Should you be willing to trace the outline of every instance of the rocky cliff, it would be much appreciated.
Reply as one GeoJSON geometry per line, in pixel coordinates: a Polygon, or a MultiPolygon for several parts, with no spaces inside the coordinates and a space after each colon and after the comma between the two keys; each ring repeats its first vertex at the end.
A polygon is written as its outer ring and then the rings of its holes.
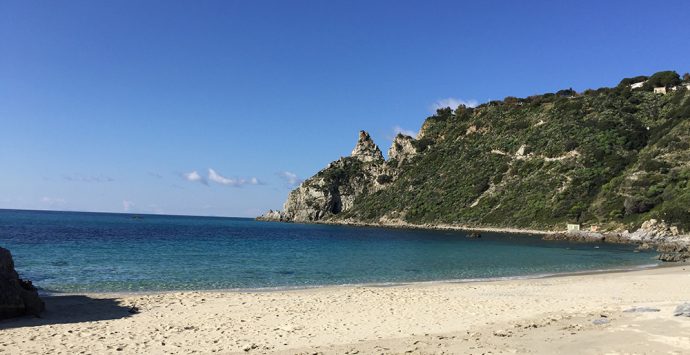
{"type": "Polygon", "coordinates": [[[312,222],[332,218],[343,212],[352,208],[355,200],[360,195],[374,192],[390,181],[391,177],[385,173],[390,170],[387,165],[379,148],[373,141],[368,133],[360,130],[358,141],[349,157],[343,157],[333,162],[314,176],[306,180],[297,188],[290,193],[284,205],[283,211],[270,211],[257,219],[264,220],[270,220],[304,222],[312,222]]]}
{"type": "MultiPolygon", "coordinates": [[[[361,132],[351,156],[335,161],[290,193],[282,212],[272,212],[266,219],[289,221],[378,224],[433,225],[522,228],[545,230],[564,230],[567,222],[581,224],[583,228],[620,233],[641,229],[643,222],[653,219],[662,221],[679,234],[686,234],[690,226],[690,94],[682,85],[666,94],[654,93],[651,86],[634,90],[625,79],[617,87],[577,92],[570,89],[524,98],[508,97],[501,101],[492,101],[473,108],[463,106],[441,109],[426,119],[417,138],[397,135],[389,149],[387,162],[366,132],[361,132]]],[[[678,74],[665,72],[664,77],[678,74]]]]}
{"type": "Polygon", "coordinates": [[[13,317],[30,314],[31,315],[37,315],[45,309],[43,301],[38,296],[36,288],[32,285],[30,281],[20,279],[15,269],[11,253],[6,249],[0,247],[0,319],[13,317]]]}

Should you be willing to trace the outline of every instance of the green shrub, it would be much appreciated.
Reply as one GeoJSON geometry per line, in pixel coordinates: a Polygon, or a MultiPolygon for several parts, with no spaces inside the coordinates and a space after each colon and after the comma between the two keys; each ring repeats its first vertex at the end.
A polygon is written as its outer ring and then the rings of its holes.
{"type": "Polygon", "coordinates": [[[645,81],[646,81],[649,77],[641,75],[643,76],[638,76],[630,78],[624,78],[618,85],[618,87],[628,87],[633,84],[645,81]]]}
{"type": "Polygon", "coordinates": [[[392,181],[392,177],[388,175],[384,174],[382,174],[378,176],[377,175],[376,182],[382,185],[385,184],[389,183],[392,181]]]}
{"type": "Polygon", "coordinates": [[[677,72],[673,71],[662,71],[656,73],[649,77],[644,86],[646,89],[650,90],[657,87],[667,87],[675,86],[681,83],[680,77],[677,72]]]}

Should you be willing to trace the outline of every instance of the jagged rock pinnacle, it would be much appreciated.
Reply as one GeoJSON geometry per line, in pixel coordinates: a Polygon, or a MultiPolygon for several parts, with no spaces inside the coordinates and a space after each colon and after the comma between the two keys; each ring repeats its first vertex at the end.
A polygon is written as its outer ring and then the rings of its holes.
{"type": "Polygon", "coordinates": [[[409,136],[398,134],[394,139],[391,147],[388,152],[388,157],[390,161],[394,160],[398,162],[398,165],[402,164],[404,161],[413,157],[417,154],[417,149],[413,143],[415,139],[409,136]]]}
{"type": "Polygon", "coordinates": [[[369,134],[365,131],[359,131],[359,138],[357,143],[351,154],[351,156],[365,162],[378,161],[382,161],[383,157],[382,153],[378,146],[374,143],[369,134]]]}

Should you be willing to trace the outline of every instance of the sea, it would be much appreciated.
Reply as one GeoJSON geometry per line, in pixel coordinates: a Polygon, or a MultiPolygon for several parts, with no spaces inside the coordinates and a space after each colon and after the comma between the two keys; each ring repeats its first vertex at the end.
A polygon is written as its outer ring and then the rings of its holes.
{"type": "Polygon", "coordinates": [[[543,241],[537,236],[486,232],[476,239],[467,238],[467,232],[267,222],[244,218],[11,210],[0,210],[0,246],[11,250],[19,276],[28,279],[45,294],[97,292],[141,292],[187,290],[262,290],[317,287],[333,285],[388,285],[433,281],[456,282],[512,278],[541,277],[555,274],[643,268],[657,265],[653,253],[635,251],[633,245],[587,244],[558,241],[543,241]]]}

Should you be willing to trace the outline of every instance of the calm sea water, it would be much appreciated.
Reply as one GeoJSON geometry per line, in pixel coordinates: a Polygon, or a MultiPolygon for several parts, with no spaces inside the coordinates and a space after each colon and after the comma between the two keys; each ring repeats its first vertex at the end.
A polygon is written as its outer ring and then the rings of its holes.
{"type": "Polygon", "coordinates": [[[30,279],[45,292],[184,290],[282,287],[448,280],[509,277],[618,268],[629,268],[654,264],[653,253],[634,253],[631,246],[582,244],[542,241],[537,238],[515,235],[484,233],[482,239],[467,239],[464,232],[431,231],[257,222],[252,219],[145,215],[0,210],[0,245],[11,250],[20,275],[30,279]]]}

